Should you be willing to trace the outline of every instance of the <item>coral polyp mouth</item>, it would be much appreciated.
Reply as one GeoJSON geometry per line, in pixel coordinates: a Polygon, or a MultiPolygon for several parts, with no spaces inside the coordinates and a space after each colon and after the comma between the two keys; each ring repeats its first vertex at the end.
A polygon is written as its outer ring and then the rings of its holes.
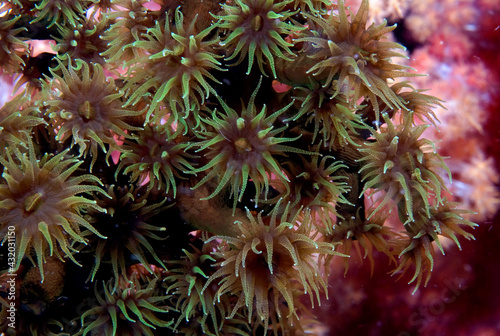
{"type": "Polygon", "coordinates": [[[240,153],[241,154],[245,152],[249,152],[253,150],[253,147],[249,140],[246,138],[238,138],[234,143],[235,146],[239,154],[240,153]]]}
{"type": "Polygon", "coordinates": [[[28,196],[24,201],[24,209],[27,214],[31,214],[39,209],[43,202],[43,194],[40,192],[36,192],[38,193],[28,196]]]}
{"type": "MultiPolygon", "coordinates": [[[[22,235],[20,244],[16,246],[11,268],[14,272],[19,268],[23,258],[27,256],[39,267],[42,283],[44,278],[43,267],[47,256],[57,255],[61,260],[68,258],[77,263],[73,255],[76,250],[72,246],[73,242],[85,243],[86,239],[81,234],[81,228],[85,228],[102,237],[81,213],[87,209],[93,209],[99,212],[106,211],[82,195],[86,193],[106,193],[98,186],[99,180],[93,175],[83,175],[79,177],[70,177],[71,173],[75,171],[81,163],[76,159],[65,159],[66,151],[54,156],[45,155],[41,160],[37,160],[34,151],[33,145],[30,141],[28,155],[16,148],[4,158],[0,156],[0,162],[4,167],[4,182],[0,186],[0,196],[2,200],[0,207],[0,218],[1,232],[6,233],[9,227],[16,227],[22,235]]],[[[4,235],[2,242],[6,241],[8,235],[4,235]]]]}

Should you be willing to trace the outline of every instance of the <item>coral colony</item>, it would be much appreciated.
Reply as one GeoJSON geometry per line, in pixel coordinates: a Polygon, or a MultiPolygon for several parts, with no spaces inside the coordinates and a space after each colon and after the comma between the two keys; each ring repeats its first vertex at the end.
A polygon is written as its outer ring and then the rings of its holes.
{"type": "Polygon", "coordinates": [[[37,1],[14,0],[0,3],[0,67],[4,76],[17,75],[16,89],[21,92],[0,108],[0,236],[2,240],[2,304],[0,332],[5,335],[308,335],[318,324],[311,309],[326,301],[330,264],[338,259],[348,267],[350,256],[359,252],[373,263],[373,253],[385,253],[393,266],[391,282],[403,276],[416,291],[429,281],[437,252],[444,254],[443,237],[460,246],[460,240],[473,238],[470,232],[475,224],[464,218],[469,211],[450,201],[446,184],[452,175],[433,143],[422,135],[426,129],[439,123],[433,111],[442,101],[413,87],[410,79],[420,75],[402,62],[404,47],[386,37],[396,26],[368,22],[368,0],[354,13],[342,1],[310,0],[149,1],[144,0],[78,1],[49,0],[37,1]],[[53,52],[32,53],[36,39],[52,43],[53,52]]]}

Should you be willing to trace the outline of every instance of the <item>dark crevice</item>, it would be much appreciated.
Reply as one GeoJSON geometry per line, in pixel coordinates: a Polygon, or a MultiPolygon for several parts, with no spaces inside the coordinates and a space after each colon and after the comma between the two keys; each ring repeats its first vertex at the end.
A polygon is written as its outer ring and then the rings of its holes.
{"type": "Polygon", "coordinates": [[[403,45],[407,49],[410,54],[416,49],[422,46],[422,44],[416,40],[410,30],[408,30],[406,25],[406,21],[404,18],[393,22],[389,22],[390,25],[396,24],[396,28],[392,31],[397,42],[403,45]]]}

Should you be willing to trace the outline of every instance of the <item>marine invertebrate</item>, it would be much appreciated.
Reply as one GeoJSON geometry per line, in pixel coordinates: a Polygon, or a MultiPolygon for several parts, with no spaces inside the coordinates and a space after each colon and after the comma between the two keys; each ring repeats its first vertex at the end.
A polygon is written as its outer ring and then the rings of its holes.
{"type": "Polygon", "coordinates": [[[32,144],[28,143],[28,153],[24,153],[18,148],[13,149],[0,158],[0,163],[4,166],[3,173],[4,180],[0,185],[0,232],[3,237],[2,243],[6,241],[8,227],[13,226],[18,230],[20,237],[16,249],[15,269],[18,269],[22,260],[25,256],[38,266],[43,281],[43,265],[48,255],[54,255],[62,260],[66,257],[78,264],[73,255],[72,242],[77,241],[83,243],[87,242],[81,235],[81,227],[88,229],[93,233],[102,237],[81,213],[91,208],[101,213],[106,211],[98,206],[95,201],[82,195],[90,193],[106,193],[98,186],[100,182],[96,176],[86,174],[76,177],[71,176],[82,162],[75,158],[66,158],[68,149],[56,155],[45,155],[38,161],[32,144]]]}
{"type": "Polygon", "coordinates": [[[165,239],[161,237],[161,233],[166,231],[166,227],[153,225],[148,219],[165,210],[169,205],[164,205],[166,198],[156,203],[152,203],[150,193],[144,190],[146,188],[123,187],[111,185],[107,191],[107,197],[97,197],[96,202],[99,207],[108,210],[104,213],[90,210],[89,214],[96,223],[95,228],[107,238],[94,236],[90,239],[95,247],[94,253],[95,261],[91,269],[90,278],[93,281],[102,263],[111,263],[115,280],[113,289],[117,288],[120,275],[127,281],[126,271],[127,262],[132,256],[150,272],[153,272],[147,260],[146,253],[152,256],[161,267],[166,268],[152,247],[150,241],[165,239]]]}
{"type": "MultiPolygon", "coordinates": [[[[332,5],[322,0],[235,0],[222,5],[216,0],[163,1],[122,0],[84,1],[73,19],[43,17],[31,24],[33,17],[41,14],[26,0],[0,5],[5,17],[21,16],[7,29],[27,28],[14,34],[24,43],[35,46],[38,39],[52,39],[60,55],[30,53],[11,63],[26,75],[21,81],[43,82],[40,88],[32,85],[1,110],[2,143],[12,147],[0,152],[0,229],[4,230],[14,205],[35,225],[30,239],[16,222],[18,254],[30,257],[34,267],[17,258],[18,279],[27,283],[39,282],[48,271],[48,259],[78,261],[64,264],[63,291],[64,310],[54,327],[64,334],[101,334],[256,335],[307,334],[315,323],[310,309],[325,303],[323,292],[342,306],[343,298],[330,291],[343,281],[328,267],[353,266],[355,252],[369,260],[374,279],[362,269],[347,274],[353,294],[368,298],[366,288],[388,274],[379,264],[378,255],[385,254],[396,263],[394,275],[412,271],[411,282],[424,293],[437,287],[423,288],[436,261],[433,250],[449,248],[442,240],[449,238],[458,245],[474,226],[446,192],[445,181],[449,172],[434,143],[422,135],[434,123],[442,102],[408,81],[392,82],[413,72],[396,60],[403,48],[388,37],[395,27],[384,23],[367,27],[368,1],[363,1],[357,14],[348,10],[342,1],[332,5]],[[9,197],[13,189],[30,190],[17,206],[9,197]],[[72,215],[72,219],[47,214],[55,207],[72,215]],[[46,220],[58,228],[54,239],[46,220]],[[43,187],[30,187],[45,177],[43,187]],[[57,201],[61,194],[69,199],[57,201]]],[[[43,335],[47,324],[29,324],[30,315],[19,314],[19,323],[43,335]]],[[[0,265],[6,258],[6,244],[0,248],[0,265]]],[[[46,275],[43,288],[51,288],[52,280],[46,275]]],[[[463,118],[477,129],[480,121],[463,118]]],[[[25,292],[36,303],[39,293],[25,292]]],[[[338,318],[328,307],[328,319],[338,318]]],[[[364,301],[351,296],[348,303],[364,301]]]]}
{"type": "Polygon", "coordinates": [[[375,214],[392,200],[398,205],[398,213],[403,223],[407,223],[415,220],[414,211],[421,208],[429,215],[430,208],[429,201],[430,195],[435,196],[437,203],[443,203],[441,190],[447,190],[443,180],[439,173],[439,169],[446,171],[451,179],[451,173],[444,163],[442,158],[436,151],[434,144],[429,139],[421,139],[420,136],[429,125],[412,126],[413,118],[408,117],[402,125],[395,126],[387,116],[382,114],[387,126],[380,128],[380,132],[372,132],[375,142],[365,143],[359,151],[367,155],[359,160],[362,165],[360,172],[363,176],[364,186],[363,193],[372,188],[376,189],[375,193],[385,190],[385,194],[372,213],[375,214]]]}
{"type": "Polygon", "coordinates": [[[326,14],[327,10],[333,9],[335,6],[335,4],[329,1],[325,0],[294,0],[293,3],[293,9],[295,10],[299,8],[301,12],[309,12],[322,14],[326,14]]]}
{"type": "MultiPolygon", "coordinates": [[[[341,218],[330,230],[320,229],[324,236],[325,241],[339,244],[337,251],[350,256],[354,255],[352,250],[353,246],[361,260],[366,258],[369,260],[372,276],[375,264],[373,253],[374,247],[377,251],[382,252],[386,255],[395,263],[394,253],[391,246],[387,244],[387,241],[395,238],[396,234],[393,229],[383,224],[387,221],[387,215],[384,213],[380,213],[375,216],[369,216],[371,220],[366,220],[365,216],[359,208],[354,216],[346,216],[346,218],[341,218]]],[[[346,275],[349,268],[349,258],[344,258],[345,273],[346,275]]],[[[325,261],[327,264],[332,260],[332,256],[326,256],[325,261]]]]}
{"type": "Polygon", "coordinates": [[[434,265],[434,249],[431,243],[435,242],[443,255],[445,253],[440,241],[440,236],[451,239],[461,249],[457,235],[461,235],[467,239],[474,239],[473,235],[463,229],[465,227],[473,228],[478,225],[463,218],[460,214],[471,212],[457,208],[457,204],[449,203],[444,203],[446,204],[433,206],[427,215],[423,209],[416,215],[416,219],[405,226],[408,239],[400,238],[395,241],[396,251],[399,255],[399,264],[397,268],[393,270],[392,274],[401,273],[400,277],[406,272],[410,265],[415,264],[415,269],[414,274],[409,283],[416,281],[416,285],[413,294],[418,289],[425,275],[424,286],[429,281],[434,265]]]}
{"type": "Polygon", "coordinates": [[[130,182],[136,182],[139,184],[148,183],[149,189],[165,190],[168,194],[172,189],[173,197],[176,198],[178,180],[186,180],[188,174],[185,173],[195,169],[190,161],[198,156],[196,156],[187,152],[189,145],[187,142],[188,137],[181,135],[181,129],[173,130],[171,119],[164,124],[148,124],[144,125],[144,130],[138,131],[135,135],[133,139],[126,139],[122,147],[122,152],[117,172],[123,169],[123,174],[130,174],[130,182]]]}
{"type": "Polygon", "coordinates": [[[9,74],[19,72],[25,64],[22,57],[28,55],[28,46],[18,35],[26,29],[22,27],[13,28],[22,16],[11,16],[6,13],[1,13],[5,15],[0,16],[0,67],[5,73],[9,74]]]}
{"type": "MultiPolygon", "coordinates": [[[[152,113],[160,102],[165,101],[175,119],[192,127],[199,125],[198,110],[210,94],[216,94],[208,80],[218,83],[216,78],[211,74],[210,70],[218,70],[223,71],[213,49],[219,42],[217,37],[205,39],[215,27],[211,26],[194,36],[194,21],[190,23],[184,22],[184,17],[180,10],[176,9],[175,14],[174,25],[167,19],[156,22],[154,27],[148,29],[147,33],[142,35],[142,39],[133,43],[134,47],[141,49],[145,55],[126,63],[129,68],[124,89],[132,91],[128,98],[127,105],[134,104],[140,100],[141,96],[149,95],[148,90],[154,90],[151,103],[146,116],[146,121],[150,120],[152,113]]],[[[161,119],[162,116],[152,116],[161,119]]]]}
{"type": "Polygon", "coordinates": [[[54,38],[57,42],[57,52],[59,57],[65,65],[71,64],[71,60],[80,59],[88,63],[94,63],[105,64],[102,53],[108,50],[106,41],[101,37],[109,27],[109,22],[106,16],[102,15],[94,15],[82,22],[79,21],[73,24],[58,26],[58,32],[60,36],[54,38]]]}
{"type": "MultiPolygon", "coordinates": [[[[222,300],[214,301],[216,287],[211,287],[203,290],[204,286],[208,279],[215,271],[214,265],[216,261],[211,255],[216,247],[214,243],[206,243],[200,249],[193,245],[191,247],[191,251],[184,250],[184,256],[179,260],[173,260],[169,262],[169,271],[170,275],[165,278],[165,282],[168,286],[166,292],[171,295],[171,301],[174,308],[181,313],[172,329],[177,330],[182,323],[190,325],[195,319],[205,335],[208,330],[213,330],[217,333],[224,323],[225,312],[230,309],[231,306],[226,296],[222,300]],[[211,323],[206,323],[209,318],[211,323]]],[[[209,239],[204,236],[204,240],[209,239]]]]}
{"type": "Polygon", "coordinates": [[[257,203],[263,192],[266,200],[269,192],[269,184],[270,174],[274,174],[288,189],[288,178],[282,171],[276,157],[288,151],[308,153],[281,143],[290,142],[295,139],[275,137],[287,127],[274,128],[273,124],[280,114],[284,113],[289,108],[290,104],[267,116],[265,105],[259,112],[255,102],[260,83],[250,98],[247,106],[243,106],[239,113],[222,102],[223,112],[214,110],[211,117],[202,121],[212,128],[203,133],[207,139],[196,144],[199,148],[197,152],[207,150],[203,156],[210,161],[205,165],[192,171],[196,173],[211,170],[193,187],[196,189],[212,179],[218,181],[217,188],[205,199],[210,199],[219,193],[227,184],[231,185],[231,193],[233,200],[233,208],[239,200],[240,202],[246,189],[249,177],[253,181],[255,188],[255,202],[257,203]]]}
{"type": "Polygon", "coordinates": [[[290,201],[292,209],[308,208],[316,219],[315,224],[320,227],[324,225],[325,232],[330,232],[334,216],[340,216],[334,208],[340,203],[345,203],[350,204],[343,194],[347,193],[350,188],[344,176],[338,176],[339,170],[348,167],[329,155],[321,156],[318,145],[311,158],[298,154],[299,159],[288,160],[283,163],[283,167],[290,179],[290,194],[284,199],[290,201]],[[300,161],[302,165],[295,165],[300,161]]]}
{"type": "Polygon", "coordinates": [[[45,124],[45,122],[42,118],[38,116],[38,110],[33,106],[22,106],[28,102],[28,98],[20,94],[4,105],[0,110],[0,146],[3,148],[7,148],[27,142],[28,140],[31,129],[35,126],[45,124]]]}
{"type": "Polygon", "coordinates": [[[306,42],[307,50],[312,53],[309,57],[317,61],[308,71],[326,87],[332,85],[334,81],[335,93],[344,93],[351,106],[356,106],[358,100],[363,97],[369,98],[373,105],[378,120],[380,109],[377,103],[377,97],[390,107],[406,109],[403,101],[388,87],[387,80],[391,78],[414,76],[414,74],[407,71],[410,67],[391,62],[391,57],[405,57],[394,51],[403,47],[397,43],[383,40],[388,32],[392,31],[396,26],[387,26],[386,22],[366,28],[368,16],[368,0],[363,0],[360,9],[349,22],[343,0],[338,2],[338,16],[333,15],[326,19],[322,17],[307,15],[308,19],[314,22],[320,30],[305,32],[306,36],[302,37],[296,41],[306,42]]]}
{"type": "Polygon", "coordinates": [[[431,95],[424,94],[422,90],[415,90],[408,81],[402,81],[391,86],[391,88],[404,102],[406,109],[400,109],[402,120],[409,118],[417,118],[422,122],[427,121],[437,127],[436,121],[439,121],[433,110],[437,107],[444,108],[443,101],[436,97],[431,95]],[[408,90],[403,90],[404,89],[410,89],[408,90]]]}
{"type": "Polygon", "coordinates": [[[311,238],[312,220],[309,210],[304,213],[298,211],[293,214],[289,213],[288,205],[280,215],[279,206],[276,206],[270,215],[264,217],[261,212],[256,216],[247,210],[248,222],[236,222],[241,232],[237,237],[214,236],[206,241],[221,239],[226,243],[214,255],[222,260],[216,264],[219,268],[215,273],[211,275],[204,287],[204,291],[214,281],[220,278],[216,294],[217,300],[223,295],[229,293],[238,297],[238,301],[229,315],[230,318],[234,317],[238,309],[242,307],[248,308],[248,323],[252,321],[253,316],[258,317],[256,322],[264,326],[264,330],[268,329],[269,321],[275,321],[276,316],[281,319],[284,308],[288,311],[287,319],[296,314],[295,308],[297,296],[294,290],[296,280],[300,285],[302,291],[309,294],[313,302],[315,297],[319,303],[319,292],[326,289],[326,284],[322,278],[317,276],[320,271],[313,255],[341,255],[334,250],[334,245],[326,242],[317,242],[311,238]]]}
{"type": "Polygon", "coordinates": [[[309,87],[297,87],[295,99],[300,103],[297,113],[289,119],[296,121],[303,117],[306,125],[314,121],[314,129],[312,141],[314,143],[318,135],[321,134],[321,138],[324,145],[333,146],[336,142],[341,146],[348,142],[356,144],[351,137],[359,133],[357,129],[367,128],[363,123],[360,115],[353,112],[348,106],[347,99],[342,95],[338,95],[332,87],[324,87],[314,80],[309,87]]]}
{"type": "Polygon", "coordinates": [[[232,318],[226,318],[218,329],[209,328],[212,326],[205,324],[205,317],[197,316],[196,319],[192,319],[187,325],[179,327],[178,332],[180,334],[190,336],[194,336],[202,334],[211,336],[224,335],[232,335],[230,334],[245,336],[250,334],[251,328],[243,316],[239,316],[232,318]]]}
{"type": "Polygon", "coordinates": [[[54,256],[48,256],[44,265],[43,274],[44,281],[42,282],[42,277],[40,271],[37,267],[32,267],[21,269],[18,272],[23,275],[19,288],[19,318],[24,323],[19,323],[17,327],[18,334],[27,334],[37,336],[58,334],[64,330],[63,324],[64,319],[59,309],[64,304],[64,300],[61,295],[64,289],[65,283],[65,268],[66,264],[54,256]]]}
{"type": "Polygon", "coordinates": [[[49,28],[58,23],[64,25],[69,23],[75,26],[79,20],[84,18],[86,9],[91,5],[91,1],[85,0],[42,0],[40,3],[35,5],[36,10],[36,18],[31,22],[37,22],[43,20],[49,22],[47,26],[49,28]]]}
{"type": "Polygon", "coordinates": [[[102,39],[108,41],[108,48],[100,54],[105,57],[109,62],[118,66],[123,65],[118,63],[128,62],[141,55],[140,49],[134,46],[134,42],[140,40],[143,33],[146,33],[147,29],[151,24],[150,16],[147,10],[144,6],[145,0],[128,0],[126,1],[119,1],[120,5],[121,9],[107,12],[104,16],[108,21],[112,23],[109,28],[103,34],[102,39]]]}
{"type": "Polygon", "coordinates": [[[106,78],[102,66],[98,64],[85,62],[77,59],[74,66],[70,63],[67,68],[62,65],[58,66],[62,72],[62,77],[51,69],[51,73],[54,78],[49,82],[43,85],[43,100],[37,103],[44,109],[45,115],[49,117],[51,126],[58,130],[56,140],[63,142],[71,138],[71,146],[78,145],[80,155],[90,154],[94,163],[99,148],[109,156],[111,153],[109,149],[117,148],[115,136],[127,138],[131,136],[125,132],[140,129],[127,123],[126,117],[141,115],[140,111],[122,108],[123,102],[121,98],[125,94],[116,87],[112,78],[106,78]]]}
{"type": "Polygon", "coordinates": [[[34,96],[41,90],[42,83],[45,77],[50,75],[49,68],[54,66],[58,63],[55,60],[55,54],[47,52],[44,52],[34,56],[30,50],[30,55],[24,58],[25,65],[17,79],[13,91],[15,92],[19,91],[25,85],[25,97],[28,93],[34,96]]]}
{"type": "Polygon", "coordinates": [[[237,0],[233,3],[226,3],[222,5],[223,10],[220,15],[214,16],[219,20],[216,25],[226,31],[226,37],[223,41],[224,47],[231,54],[226,57],[227,62],[239,57],[235,64],[239,64],[248,56],[247,76],[250,72],[255,58],[261,74],[266,74],[263,64],[265,59],[274,77],[277,77],[273,59],[278,58],[291,61],[295,55],[290,48],[294,45],[285,41],[284,37],[304,28],[292,23],[289,19],[294,13],[286,9],[287,4],[292,0],[275,3],[271,0],[258,0],[254,1],[244,0],[237,0]]]}
{"type": "Polygon", "coordinates": [[[109,336],[122,335],[130,336],[137,335],[151,335],[153,330],[159,327],[165,327],[171,324],[173,321],[166,321],[157,317],[156,314],[164,314],[168,313],[168,309],[161,303],[168,297],[164,295],[158,295],[156,286],[158,279],[152,279],[143,284],[135,277],[130,281],[122,281],[123,285],[114,291],[111,283],[103,283],[103,295],[97,291],[97,285],[95,288],[95,293],[97,300],[97,305],[83,313],[81,317],[82,328],[76,335],[111,335],[109,336]]]}

